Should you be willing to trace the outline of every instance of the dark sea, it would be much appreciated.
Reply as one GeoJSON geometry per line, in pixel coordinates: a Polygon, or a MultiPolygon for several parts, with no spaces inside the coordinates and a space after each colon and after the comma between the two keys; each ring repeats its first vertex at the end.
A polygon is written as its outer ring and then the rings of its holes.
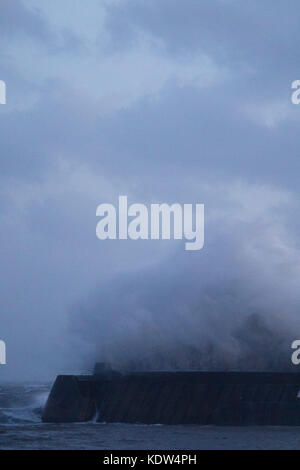
{"type": "Polygon", "coordinates": [[[41,422],[41,414],[50,390],[50,384],[12,384],[0,386],[0,449],[83,449],[126,450],[147,449],[184,450],[207,449],[300,449],[300,427],[240,427],[190,426],[135,425],[119,424],[109,424],[92,422],[80,424],[45,424],[41,422]]]}

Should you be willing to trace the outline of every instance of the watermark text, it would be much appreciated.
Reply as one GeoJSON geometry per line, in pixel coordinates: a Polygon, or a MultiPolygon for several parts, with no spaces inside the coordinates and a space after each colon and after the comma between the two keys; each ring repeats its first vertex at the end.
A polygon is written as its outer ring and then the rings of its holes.
{"type": "Polygon", "coordinates": [[[0,340],[0,365],[5,365],[6,363],[6,345],[4,341],[0,340]]]}
{"type": "Polygon", "coordinates": [[[170,205],[165,203],[161,204],[150,204],[149,211],[146,205],[142,204],[133,204],[128,206],[127,196],[119,196],[119,206],[117,210],[113,204],[104,203],[97,206],[96,215],[101,218],[96,227],[96,235],[100,240],[113,239],[125,240],[126,239],[136,240],[140,239],[145,240],[156,240],[160,239],[165,240],[169,240],[172,238],[176,240],[188,240],[185,244],[185,249],[189,251],[202,249],[204,245],[204,204],[187,204],[182,205],[177,203],[170,205]]]}
{"type": "Polygon", "coordinates": [[[292,84],[291,88],[294,90],[295,90],[292,94],[291,99],[292,103],[296,105],[300,104],[300,80],[296,80],[292,82],[292,84]]]}
{"type": "Polygon", "coordinates": [[[0,104],[6,104],[6,83],[2,80],[0,80],[0,104]]]}

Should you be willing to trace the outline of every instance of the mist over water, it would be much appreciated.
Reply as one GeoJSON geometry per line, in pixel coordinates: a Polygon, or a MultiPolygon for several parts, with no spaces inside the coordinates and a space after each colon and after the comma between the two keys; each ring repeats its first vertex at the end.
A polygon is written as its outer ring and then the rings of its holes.
{"type": "Polygon", "coordinates": [[[149,268],[127,271],[98,286],[88,300],[81,302],[72,313],[72,333],[80,345],[77,356],[83,367],[91,369],[95,361],[109,362],[115,368],[135,370],[140,369],[152,370],[156,369],[247,370],[291,370],[291,343],[296,337],[299,330],[299,313],[300,303],[298,290],[300,277],[299,249],[281,219],[274,223],[264,214],[263,218],[251,217],[247,219],[219,217],[207,223],[205,248],[200,252],[186,253],[181,245],[169,258],[149,268]]]}

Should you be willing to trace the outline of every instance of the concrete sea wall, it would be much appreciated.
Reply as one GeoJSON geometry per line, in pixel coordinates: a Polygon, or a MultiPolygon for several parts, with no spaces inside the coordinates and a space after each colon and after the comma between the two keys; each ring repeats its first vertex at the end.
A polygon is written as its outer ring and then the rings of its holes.
{"type": "Polygon", "coordinates": [[[81,422],[95,419],[100,422],[113,422],[156,424],[173,424],[262,425],[300,425],[300,400],[298,396],[300,389],[300,375],[295,373],[219,372],[148,372],[120,373],[112,371],[105,371],[97,375],[85,376],[58,376],[53,386],[43,414],[43,422],[81,422]]]}

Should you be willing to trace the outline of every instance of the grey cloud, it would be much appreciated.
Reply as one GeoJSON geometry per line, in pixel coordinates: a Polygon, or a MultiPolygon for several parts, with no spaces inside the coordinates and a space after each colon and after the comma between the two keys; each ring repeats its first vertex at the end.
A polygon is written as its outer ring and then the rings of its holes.
{"type": "Polygon", "coordinates": [[[289,48],[297,37],[298,33],[297,11],[298,5],[297,0],[292,0],[287,8],[286,2],[280,0],[275,3],[270,0],[262,2],[256,0],[246,4],[240,1],[227,1],[217,0],[213,2],[206,0],[201,1],[193,0],[186,2],[176,2],[169,0],[162,2],[158,0],[128,0],[107,6],[107,26],[117,45],[119,30],[122,25],[120,38],[124,37],[122,31],[134,33],[134,29],[147,31],[162,39],[172,52],[186,52],[201,49],[215,53],[219,53],[230,60],[249,58],[260,58],[266,63],[278,53],[283,61],[287,59],[280,52],[291,52],[289,48]]]}
{"type": "Polygon", "coordinates": [[[1,0],[1,8],[0,25],[2,37],[7,38],[19,37],[24,35],[46,42],[52,39],[52,33],[48,22],[39,11],[31,11],[30,9],[26,8],[22,0],[1,0]]]}
{"type": "MultiPolygon", "coordinates": [[[[264,321],[278,324],[285,331],[284,340],[289,337],[291,327],[298,327],[297,272],[298,252],[295,247],[300,228],[296,216],[299,199],[299,108],[290,104],[290,82],[298,77],[297,47],[299,3],[292,1],[288,7],[282,2],[195,1],[123,1],[107,8],[107,27],[111,35],[110,56],[114,62],[122,55],[119,80],[123,81],[122,66],[129,77],[143,67],[143,55],[131,56],[143,34],[154,37],[151,53],[160,55],[180,67],[200,51],[211,56],[217,68],[226,64],[229,73],[214,85],[198,86],[196,78],[182,83],[171,75],[154,97],[145,87],[144,95],[124,106],[103,110],[102,103],[75,86],[72,80],[55,73],[54,52],[63,52],[65,71],[70,66],[85,82],[86,72],[81,48],[82,40],[68,30],[57,32],[52,20],[25,8],[22,2],[4,0],[1,5],[0,27],[8,42],[12,37],[20,49],[16,56],[17,68],[2,45],[0,78],[7,80],[10,101],[6,108],[0,108],[1,130],[1,294],[2,336],[7,339],[10,358],[7,375],[13,377],[20,373],[53,374],[70,365],[75,367],[87,356],[86,365],[106,354],[118,361],[124,348],[130,347],[133,359],[135,349],[147,355],[154,343],[164,353],[163,342],[156,342],[156,332],[167,338],[167,346],[172,349],[177,341],[195,347],[198,338],[216,339],[225,325],[229,348],[237,342],[231,336],[249,322],[264,327],[264,321]],[[128,194],[131,202],[205,202],[208,218],[215,216],[216,222],[208,226],[205,249],[194,256],[176,253],[177,245],[113,241],[103,244],[95,238],[96,206],[102,202],[116,202],[118,194],[128,194]],[[25,34],[36,45],[44,43],[42,58],[50,73],[36,77],[35,71],[23,73],[22,60],[25,34]],[[268,126],[260,115],[274,100],[284,104],[284,112],[271,109],[270,114],[279,118],[268,126]],[[14,88],[29,99],[23,107],[10,108],[14,88]],[[251,211],[258,212],[268,196],[271,208],[249,221],[251,211]],[[73,331],[72,341],[86,344],[74,354],[66,344],[73,331]],[[238,183],[243,189],[230,199],[227,191],[238,183]],[[279,203],[281,192],[292,195],[282,208],[279,203]],[[265,314],[263,322],[250,316],[254,313],[265,314]],[[166,48],[157,46],[155,38],[164,42],[166,48]],[[97,292],[93,297],[88,294],[94,287],[97,292]],[[251,251],[256,242],[261,248],[251,251]],[[31,93],[37,94],[31,103],[31,93]],[[148,270],[145,266],[158,264],[148,270]]],[[[101,66],[97,71],[104,96],[109,95],[101,78],[101,66]]],[[[100,51],[88,50],[103,67],[100,51]]]]}
{"type": "Polygon", "coordinates": [[[280,0],[275,3],[270,0],[261,1],[257,0],[245,3],[238,0],[230,1],[217,0],[213,3],[209,0],[181,2],[152,0],[127,0],[107,7],[107,28],[111,38],[111,46],[110,51],[123,51],[125,47],[133,47],[137,44],[141,33],[148,33],[155,39],[161,40],[166,48],[167,54],[188,57],[201,52],[216,58],[219,64],[227,64],[236,71],[242,68],[247,68],[261,80],[256,79],[255,92],[259,94],[259,89],[267,93],[266,87],[273,90],[283,87],[293,79],[298,74],[297,55],[295,49],[298,39],[298,21],[297,12],[299,7],[297,1],[293,0],[287,5],[284,0],[280,0]]]}
{"type": "Polygon", "coordinates": [[[84,41],[74,32],[70,28],[65,28],[61,31],[56,29],[55,25],[51,24],[46,16],[39,8],[32,9],[27,7],[23,0],[1,0],[0,35],[2,39],[1,49],[5,54],[7,45],[9,46],[13,41],[21,41],[25,39],[29,39],[33,41],[33,45],[37,46],[41,45],[45,47],[49,55],[63,53],[79,53],[87,51],[84,41]]]}

